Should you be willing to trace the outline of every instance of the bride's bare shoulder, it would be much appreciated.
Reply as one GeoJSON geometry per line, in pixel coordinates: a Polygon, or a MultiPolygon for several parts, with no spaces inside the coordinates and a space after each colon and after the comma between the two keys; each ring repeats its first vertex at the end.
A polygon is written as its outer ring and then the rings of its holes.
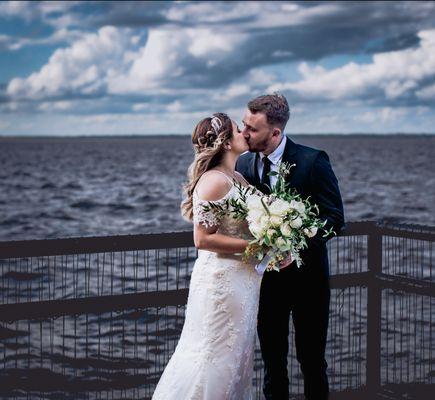
{"type": "Polygon", "coordinates": [[[202,175],[196,186],[196,191],[199,198],[203,200],[210,201],[214,201],[222,199],[228,193],[231,188],[231,185],[227,177],[221,173],[213,170],[209,170],[202,175]]]}

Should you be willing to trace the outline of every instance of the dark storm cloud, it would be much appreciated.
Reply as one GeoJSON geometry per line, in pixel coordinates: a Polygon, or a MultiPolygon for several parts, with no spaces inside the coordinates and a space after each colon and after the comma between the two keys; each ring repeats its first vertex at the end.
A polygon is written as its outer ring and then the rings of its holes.
{"type": "MultiPolygon", "coordinates": [[[[143,2],[125,1],[97,2],[58,2],[54,3],[34,2],[27,3],[21,14],[28,19],[50,21],[54,23],[67,15],[71,17],[69,23],[88,29],[108,25],[137,28],[157,27],[161,25],[207,27],[218,31],[237,30],[253,35],[258,48],[271,45],[275,50],[292,51],[291,60],[313,60],[342,52],[353,53],[388,51],[402,49],[416,44],[416,31],[433,27],[435,23],[435,2],[295,2],[266,2],[256,7],[256,12],[249,13],[251,2],[205,2],[208,7],[202,12],[204,2],[173,2],[149,1],[143,2]],[[282,22],[279,27],[273,25],[273,13],[288,16],[288,23],[282,22]],[[284,4],[298,4],[299,10],[283,12],[280,7],[284,4]],[[196,15],[189,12],[183,13],[183,9],[199,10],[196,15]],[[292,21],[294,15],[300,15],[300,20],[292,21]],[[174,17],[174,10],[182,14],[177,18],[174,17]],[[269,23],[264,23],[266,17],[270,19],[269,23]],[[230,13],[236,9],[239,14],[230,13]]],[[[283,60],[271,58],[269,62],[279,62],[283,60]]]]}
{"type": "MultiPolygon", "coordinates": [[[[253,57],[252,61],[259,64],[287,61],[316,60],[332,55],[343,54],[353,54],[385,52],[403,49],[417,45],[419,40],[416,34],[418,31],[435,27],[435,3],[395,4],[401,2],[327,2],[337,6],[334,12],[322,13],[308,17],[303,23],[286,26],[258,28],[254,26],[246,29],[253,37],[249,44],[249,50],[253,57]],[[273,59],[272,54],[280,50],[289,53],[280,59],[273,59]]],[[[320,3],[302,3],[302,8],[311,9],[320,3]]]]}
{"type": "Polygon", "coordinates": [[[109,25],[135,28],[142,27],[149,27],[169,23],[164,13],[172,6],[170,2],[154,1],[138,2],[132,1],[116,2],[90,2],[87,6],[92,6],[92,13],[88,14],[84,16],[85,25],[97,27],[109,25]]]}
{"type": "MultiPolygon", "coordinates": [[[[420,3],[370,2],[330,2],[312,3],[301,3],[300,21],[291,21],[291,12],[287,26],[283,20],[278,26],[274,26],[274,22],[271,16],[272,8],[266,3],[264,12],[253,15],[240,16],[240,20],[236,23],[225,14],[237,4],[228,3],[216,5],[216,16],[222,16],[213,22],[207,21],[211,13],[189,19],[187,15],[173,23],[188,23],[198,27],[205,26],[217,32],[234,29],[239,29],[241,33],[247,34],[247,39],[234,49],[233,53],[213,66],[208,66],[194,58],[185,58],[183,80],[178,79],[170,82],[173,87],[203,86],[212,87],[228,84],[244,75],[250,68],[290,62],[310,61],[314,62],[334,55],[360,55],[401,50],[419,45],[417,31],[435,27],[435,4],[420,3]],[[324,6],[319,12],[304,15],[304,11],[309,10],[313,11],[317,6],[324,6]],[[331,9],[324,8],[330,4],[331,9]],[[265,22],[266,17],[271,19],[265,22]]],[[[180,8],[191,3],[183,3],[175,6],[180,8]]],[[[276,2],[275,7],[283,3],[276,2]]]]}
{"type": "MultiPolygon", "coordinates": [[[[298,2],[300,10],[287,13],[289,20],[287,26],[284,21],[280,26],[264,23],[264,18],[270,18],[274,12],[283,14],[279,7],[285,2],[266,3],[258,8],[258,13],[249,13],[250,2],[240,3],[247,10],[246,14],[235,15],[230,12],[241,7],[239,2],[215,2],[209,5],[209,11],[193,15],[188,12],[176,19],[168,12],[176,9],[181,12],[188,7],[192,10],[200,10],[203,5],[190,2],[175,3],[171,2],[148,2],[80,2],[69,6],[65,5],[76,24],[92,28],[108,25],[136,28],[157,27],[161,25],[203,27],[218,30],[235,29],[252,35],[256,50],[269,46],[274,49],[269,52],[263,50],[264,56],[253,58],[261,65],[265,63],[264,57],[268,57],[267,63],[280,62],[284,60],[315,60],[331,55],[343,53],[372,53],[402,49],[419,43],[415,32],[435,26],[435,3],[431,2],[298,2]],[[274,58],[269,55],[277,50],[292,52],[290,57],[274,58]],[[292,16],[298,13],[302,16],[300,21],[291,21],[292,16]],[[311,12],[318,7],[319,12],[311,12]]],[[[59,18],[62,13],[44,10],[46,20],[59,18]]],[[[35,18],[43,12],[37,5],[29,4],[35,18]]]]}

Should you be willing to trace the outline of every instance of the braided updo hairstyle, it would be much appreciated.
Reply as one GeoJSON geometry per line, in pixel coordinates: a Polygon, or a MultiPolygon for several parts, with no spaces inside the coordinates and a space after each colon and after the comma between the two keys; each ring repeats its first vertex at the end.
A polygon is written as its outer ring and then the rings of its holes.
{"type": "Polygon", "coordinates": [[[226,113],[215,113],[212,117],[208,117],[201,120],[196,126],[192,134],[192,143],[195,150],[195,156],[194,160],[188,169],[188,181],[183,187],[186,197],[182,202],[180,207],[183,218],[192,222],[193,214],[193,200],[192,198],[194,189],[202,174],[221,163],[225,150],[225,146],[232,137],[232,122],[226,113]]]}

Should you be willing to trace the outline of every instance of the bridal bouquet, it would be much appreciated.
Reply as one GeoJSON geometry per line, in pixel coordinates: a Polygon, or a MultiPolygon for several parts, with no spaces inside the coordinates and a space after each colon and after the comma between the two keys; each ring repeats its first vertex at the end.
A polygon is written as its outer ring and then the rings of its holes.
{"type": "Polygon", "coordinates": [[[255,268],[261,274],[265,271],[275,270],[279,271],[279,263],[291,254],[292,259],[296,261],[298,268],[303,264],[299,252],[307,246],[307,239],[319,234],[320,230],[324,231],[323,237],[334,233],[331,228],[328,232],[324,227],[327,221],[322,221],[318,218],[319,210],[316,204],[311,204],[308,198],[304,199],[291,188],[285,180],[293,166],[284,162],[280,164],[278,172],[270,172],[270,175],[277,175],[277,182],[270,195],[265,195],[252,186],[245,187],[236,181],[235,184],[239,193],[239,197],[228,199],[225,205],[209,203],[209,209],[213,208],[215,212],[229,214],[236,219],[247,220],[253,239],[249,243],[244,253],[245,260],[253,256],[262,262],[255,268]]]}

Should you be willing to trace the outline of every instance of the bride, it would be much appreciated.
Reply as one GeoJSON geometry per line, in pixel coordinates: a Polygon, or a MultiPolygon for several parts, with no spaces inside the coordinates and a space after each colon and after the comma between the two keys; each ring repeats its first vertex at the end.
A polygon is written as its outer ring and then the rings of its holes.
{"type": "Polygon", "coordinates": [[[195,159],[189,169],[189,180],[185,188],[187,196],[181,205],[182,215],[194,223],[194,241],[198,251],[198,257],[193,267],[183,329],[176,349],[164,371],[153,395],[152,400],[244,400],[251,399],[254,348],[261,277],[255,272],[254,263],[242,262],[242,255],[250,237],[246,222],[235,221],[231,216],[219,216],[211,211],[205,212],[203,206],[211,202],[222,205],[229,198],[239,196],[233,180],[247,186],[247,181],[234,169],[238,156],[248,150],[248,144],[235,123],[226,114],[217,113],[212,116],[201,120],[194,129],[192,140],[195,150],[195,159]]]}

